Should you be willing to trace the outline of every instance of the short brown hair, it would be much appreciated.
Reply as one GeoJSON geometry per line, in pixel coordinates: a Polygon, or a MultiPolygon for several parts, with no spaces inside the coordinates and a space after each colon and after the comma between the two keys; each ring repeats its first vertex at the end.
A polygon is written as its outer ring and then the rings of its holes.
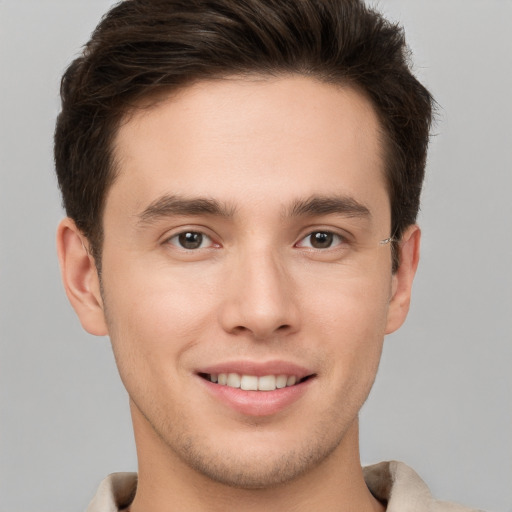
{"type": "MultiPolygon", "coordinates": [[[[81,56],[74,60],[64,74],[61,85],[62,110],[57,120],[55,135],[55,158],[57,175],[66,211],[87,238],[98,267],[101,259],[102,215],[106,194],[116,175],[112,146],[120,121],[141,100],[161,90],[182,88],[196,81],[234,75],[255,74],[274,75],[294,73],[313,77],[326,82],[351,85],[364,93],[371,101],[379,117],[384,137],[385,165],[392,219],[391,234],[399,239],[405,228],[416,221],[424,172],[433,106],[432,97],[411,72],[403,30],[357,0],[126,0],[113,7],[104,17],[92,35],[81,56]]],[[[392,270],[398,267],[396,251],[392,270]]]]}

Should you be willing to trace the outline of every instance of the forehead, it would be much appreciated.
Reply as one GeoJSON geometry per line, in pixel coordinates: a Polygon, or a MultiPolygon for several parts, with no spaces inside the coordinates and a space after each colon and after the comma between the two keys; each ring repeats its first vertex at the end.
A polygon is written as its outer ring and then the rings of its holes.
{"type": "Polygon", "coordinates": [[[107,197],[107,206],[117,198],[139,210],[163,194],[213,198],[236,205],[261,202],[269,204],[286,203],[286,196],[295,199],[307,196],[337,194],[356,197],[362,203],[387,201],[378,119],[370,102],[360,93],[349,87],[341,87],[298,76],[276,78],[235,78],[200,82],[161,99],[150,107],[137,110],[121,125],[115,141],[114,154],[118,164],[119,174],[107,197]]]}

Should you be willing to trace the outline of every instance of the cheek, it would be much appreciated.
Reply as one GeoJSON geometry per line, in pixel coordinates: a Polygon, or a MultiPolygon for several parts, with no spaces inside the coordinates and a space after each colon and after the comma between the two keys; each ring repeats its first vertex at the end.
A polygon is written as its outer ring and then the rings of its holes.
{"type": "Polygon", "coordinates": [[[331,285],[313,294],[309,294],[307,317],[305,328],[315,335],[310,329],[316,329],[318,342],[323,350],[330,354],[327,371],[335,376],[333,381],[343,383],[343,386],[369,388],[376,374],[382,349],[387,318],[391,277],[378,279],[375,275],[368,275],[363,278],[353,279],[338,277],[332,279],[331,285]]]}
{"type": "Polygon", "coordinates": [[[197,343],[201,333],[205,331],[215,318],[211,291],[214,285],[189,272],[183,275],[172,274],[155,268],[150,271],[142,271],[135,266],[124,268],[117,268],[115,273],[104,273],[110,277],[104,284],[104,299],[109,332],[120,373],[147,372],[158,373],[171,371],[180,372],[181,355],[197,343]]]}
{"type": "Polygon", "coordinates": [[[356,272],[343,269],[331,272],[327,275],[316,275],[314,279],[303,281],[299,294],[306,299],[304,302],[312,318],[318,318],[325,328],[330,330],[330,334],[335,338],[336,332],[348,340],[371,339],[377,334],[384,334],[389,303],[391,282],[391,273],[387,268],[380,269],[376,268],[372,271],[356,272]]]}

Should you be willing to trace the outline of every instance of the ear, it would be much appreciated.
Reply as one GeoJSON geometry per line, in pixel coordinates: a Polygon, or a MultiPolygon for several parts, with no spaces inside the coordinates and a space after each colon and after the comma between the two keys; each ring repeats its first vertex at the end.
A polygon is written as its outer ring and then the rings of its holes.
{"type": "Polygon", "coordinates": [[[91,334],[101,336],[108,334],[100,290],[100,283],[94,259],[90,253],[88,242],[71,218],[64,218],[59,225],[57,232],[57,247],[62,279],[68,299],[77,314],[84,329],[91,334]]]}
{"type": "Polygon", "coordinates": [[[386,334],[389,334],[397,330],[404,322],[407,316],[409,309],[413,281],[419,261],[421,231],[417,225],[412,225],[407,228],[403,235],[398,247],[400,258],[400,263],[399,267],[392,277],[391,296],[389,305],[386,329],[386,334]]]}

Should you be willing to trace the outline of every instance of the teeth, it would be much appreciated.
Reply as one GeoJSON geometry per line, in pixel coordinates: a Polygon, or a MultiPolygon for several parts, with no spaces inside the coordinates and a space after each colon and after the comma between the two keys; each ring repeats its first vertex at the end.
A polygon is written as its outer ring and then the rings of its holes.
{"type": "Polygon", "coordinates": [[[212,374],[208,375],[209,380],[220,385],[226,385],[235,388],[241,388],[242,390],[261,391],[272,391],[295,385],[298,382],[296,376],[290,375],[268,375],[259,377],[250,375],[240,375],[236,373],[221,373],[217,374],[212,374]]]}
{"type": "Polygon", "coordinates": [[[269,376],[263,376],[258,379],[258,390],[265,391],[271,391],[276,389],[276,377],[272,375],[267,375],[269,376]]]}
{"type": "Polygon", "coordinates": [[[241,382],[241,376],[235,373],[229,373],[227,376],[227,386],[235,388],[240,388],[241,382]]]}
{"type": "Polygon", "coordinates": [[[286,387],[287,383],[287,378],[289,378],[285,375],[278,375],[276,379],[276,388],[278,388],[278,389],[286,387]]]}
{"type": "Polygon", "coordinates": [[[246,390],[258,390],[258,377],[254,376],[244,375],[241,378],[241,389],[246,390]]]}

